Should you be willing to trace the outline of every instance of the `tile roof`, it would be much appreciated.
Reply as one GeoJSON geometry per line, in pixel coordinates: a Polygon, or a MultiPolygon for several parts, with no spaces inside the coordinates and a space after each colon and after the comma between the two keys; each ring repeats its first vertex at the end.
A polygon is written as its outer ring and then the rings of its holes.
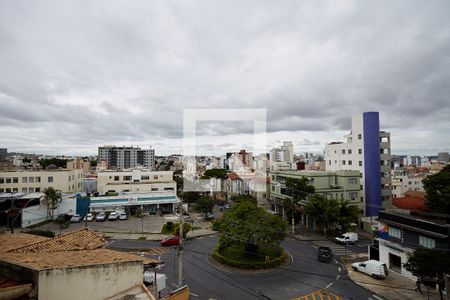
{"type": "Polygon", "coordinates": [[[22,233],[8,234],[10,233],[3,233],[5,234],[0,234],[0,253],[6,252],[34,243],[45,241],[50,239],[51,238],[34,235],[22,233]]]}
{"type": "Polygon", "coordinates": [[[77,267],[97,265],[125,262],[140,262],[144,261],[144,258],[139,256],[102,248],[100,249],[90,250],[72,251],[50,252],[15,253],[0,253],[0,260],[22,265],[29,268],[37,270],[77,267]]]}
{"type": "Polygon", "coordinates": [[[90,250],[99,248],[105,245],[106,243],[105,239],[95,233],[95,232],[88,228],[83,228],[58,236],[54,238],[33,242],[8,251],[11,252],[17,253],[48,252],[75,251],[86,250],[90,250]]]}

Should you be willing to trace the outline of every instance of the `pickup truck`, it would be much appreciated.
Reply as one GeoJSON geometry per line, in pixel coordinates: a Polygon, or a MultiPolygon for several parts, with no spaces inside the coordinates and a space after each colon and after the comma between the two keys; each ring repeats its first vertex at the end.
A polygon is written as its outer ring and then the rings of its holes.
{"type": "Polygon", "coordinates": [[[318,260],[321,262],[330,262],[332,258],[332,252],[331,248],[327,247],[322,247],[322,246],[318,248],[318,260]]]}

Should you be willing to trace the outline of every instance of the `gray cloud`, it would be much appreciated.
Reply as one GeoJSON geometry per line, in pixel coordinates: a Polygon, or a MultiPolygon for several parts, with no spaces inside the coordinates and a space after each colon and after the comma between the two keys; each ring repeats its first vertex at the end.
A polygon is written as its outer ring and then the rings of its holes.
{"type": "MultiPolygon", "coordinates": [[[[267,108],[267,129],[274,136],[281,132],[300,147],[312,147],[326,142],[325,138],[339,139],[342,131],[349,131],[351,115],[365,111],[380,110],[382,128],[393,132],[393,151],[419,151],[423,153],[449,148],[450,83],[450,3],[444,0],[427,3],[422,1],[370,2],[340,1],[281,1],[184,1],[115,1],[55,1],[33,2],[21,0],[0,3],[0,144],[14,150],[34,150],[38,152],[96,152],[97,145],[116,143],[120,144],[173,145],[182,135],[182,113],[184,108],[267,108]],[[412,143],[407,139],[425,133],[422,138],[412,143]]],[[[214,136],[251,133],[254,127],[248,125],[232,126],[219,121],[215,124],[207,124],[200,133],[214,136]]]]}

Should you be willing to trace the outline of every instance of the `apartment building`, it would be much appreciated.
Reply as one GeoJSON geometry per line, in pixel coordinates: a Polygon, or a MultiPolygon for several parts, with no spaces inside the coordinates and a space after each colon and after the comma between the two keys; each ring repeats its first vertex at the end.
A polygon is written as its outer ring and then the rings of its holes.
{"type": "Polygon", "coordinates": [[[416,191],[425,192],[425,190],[422,181],[425,177],[424,175],[409,175],[402,172],[395,172],[392,176],[392,194],[393,198],[404,197],[406,192],[411,191],[416,191]]]}
{"type": "Polygon", "coordinates": [[[254,169],[254,164],[252,152],[248,152],[244,149],[236,153],[227,153],[226,156],[225,165],[225,169],[230,170],[241,173],[243,172],[250,171],[254,169]]]}
{"type": "Polygon", "coordinates": [[[109,193],[115,193],[130,192],[134,193],[170,191],[175,192],[176,190],[176,183],[173,179],[173,171],[153,171],[145,169],[135,169],[131,170],[117,171],[108,170],[104,170],[97,173],[97,190],[100,194],[109,193]]]}
{"type": "Polygon", "coordinates": [[[46,188],[51,187],[64,193],[72,193],[81,192],[83,189],[83,170],[79,169],[70,170],[64,169],[58,169],[56,170],[26,171],[12,171],[0,172],[0,193],[22,193],[26,194],[36,192],[43,192],[46,188]]]}
{"type": "Polygon", "coordinates": [[[89,174],[90,172],[91,167],[90,166],[90,162],[88,159],[84,159],[80,157],[77,157],[72,160],[68,160],[66,166],[67,170],[81,169],[83,170],[83,174],[89,174]]]}
{"type": "Polygon", "coordinates": [[[139,166],[149,169],[153,170],[155,167],[155,150],[150,148],[151,149],[142,149],[138,147],[129,147],[125,146],[121,147],[111,146],[104,146],[98,148],[98,161],[106,161],[107,168],[112,169],[119,169],[117,170],[130,169],[135,168],[139,166]]]}
{"type": "Polygon", "coordinates": [[[380,131],[379,112],[366,112],[364,113],[352,116],[352,129],[350,133],[345,136],[347,142],[333,142],[327,145],[325,149],[325,162],[327,171],[350,170],[356,170],[361,172],[361,199],[365,216],[371,217],[376,216],[381,209],[385,207],[390,207],[392,202],[391,183],[391,154],[390,133],[384,131],[380,131]]]}
{"type": "MultiPolygon", "coordinates": [[[[311,185],[315,187],[315,193],[321,194],[330,199],[345,199],[351,201],[353,204],[360,205],[360,172],[356,170],[321,171],[311,170],[303,170],[301,171],[276,171],[270,172],[270,197],[269,201],[272,210],[278,212],[284,216],[283,201],[285,199],[292,199],[291,194],[285,183],[287,178],[299,179],[306,177],[311,185]]],[[[301,202],[302,206],[306,204],[307,200],[301,202]]]]}
{"type": "Polygon", "coordinates": [[[294,158],[293,145],[291,141],[284,141],[282,146],[278,148],[273,148],[270,153],[270,170],[290,170],[295,169],[294,158]]]}

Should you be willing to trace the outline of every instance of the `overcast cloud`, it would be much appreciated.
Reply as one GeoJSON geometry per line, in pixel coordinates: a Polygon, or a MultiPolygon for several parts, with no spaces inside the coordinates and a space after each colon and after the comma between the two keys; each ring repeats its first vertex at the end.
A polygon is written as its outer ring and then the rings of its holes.
{"type": "MultiPolygon", "coordinates": [[[[184,108],[267,108],[268,147],[276,146],[278,141],[293,140],[296,152],[310,151],[321,152],[326,142],[338,140],[350,129],[351,114],[379,110],[382,128],[392,133],[392,153],[431,154],[450,149],[450,1],[229,1],[186,1],[46,1],[0,1],[0,146],[10,150],[42,153],[95,154],[99,145],[107,144],[153,146],[158,154],[181,153],[182,113],[184,108]]],[[[198,144],[199,152],[220,154],[246,146],[250,139],[252,124],[205,122],[198,132],[212,137],[198,144]]]]}

